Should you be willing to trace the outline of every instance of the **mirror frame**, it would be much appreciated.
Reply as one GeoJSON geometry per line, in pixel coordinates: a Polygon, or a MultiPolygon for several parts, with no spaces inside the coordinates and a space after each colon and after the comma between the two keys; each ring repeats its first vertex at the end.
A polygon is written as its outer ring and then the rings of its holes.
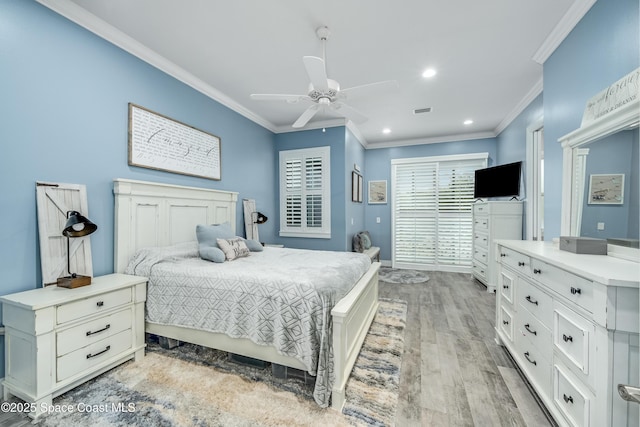
{"type": "MultiPolygon", "coordinates": [[[[578,155],[578,149],[582,148],[587,144],[606,137],[620,131],[634,129],[640,122],[640,100],[637,96],[634,100],[579,128],[558,139],[562,146],[563,150],[562,206],[561,211],[561,236],[568,236],[578,235],[571,230],[572,218],[575,213],[575,207],[572,211],[574,196],[572,192],[576,162],[578,155]]],[[[633,260],[637,262],[640,257],[640,250],[633,248],[626,248],[614,245],[608,245],[609,255],[633,260]]]]}

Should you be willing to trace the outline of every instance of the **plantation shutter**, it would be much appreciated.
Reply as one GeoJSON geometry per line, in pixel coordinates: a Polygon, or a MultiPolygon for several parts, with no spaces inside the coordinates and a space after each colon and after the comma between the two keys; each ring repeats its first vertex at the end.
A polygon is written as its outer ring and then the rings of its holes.
{"type": "Polygon", "coordinates": [[[405,159],[392,161],[393,181],[393,222],[394,240],[393,263],[396,268],[411,268],[438,269],[450,271],[465,271],[472,266],[472,210],[475,170],[486,167],[486,154],[479,155],[447,156],[433,158],[405,159]]]}
{"type": "Polygon", "coordinates": [[[280,156],[281,224],[280,236],[291,237],[330,238],[330,186],[329,163],[330,157],[329,146],[311,149],[281,151],[280,156]]]}

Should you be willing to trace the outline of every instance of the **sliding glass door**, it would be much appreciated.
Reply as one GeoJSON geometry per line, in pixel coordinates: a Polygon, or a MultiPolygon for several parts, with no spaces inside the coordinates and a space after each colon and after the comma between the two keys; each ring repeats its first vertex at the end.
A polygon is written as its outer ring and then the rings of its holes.
{"type": "Polygon", "coordinates": [[[487,152],[467,155],[401,159],[392,160],[392,212],[393,230],[392,261],[394,268],[402,268],[453,271],[470,271],[472,259],[472,212],[474,177],[475,170],[486,167],[487,161],[487,152]]]}

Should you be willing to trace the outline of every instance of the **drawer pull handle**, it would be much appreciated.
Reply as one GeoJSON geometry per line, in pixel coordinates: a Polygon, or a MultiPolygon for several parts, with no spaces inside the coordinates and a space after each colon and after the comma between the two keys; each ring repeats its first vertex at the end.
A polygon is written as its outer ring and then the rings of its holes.
{"type": "Polygon", "coordinates": [[[503,324],[506,325],[510,324],[509,323],[509,321],[503,320],[503,324]]]}
{"type": "Polygon", "coordinates": [[[97,307],[103,307],[104,305],[104,301],[99,301],[96,303],[97,307]]]}
{"type": "Polygon", "coordinates": [[[518,262],[518,266],[525,266],[525,263],[520,261],[518,262]]]}
{"type": "Polygon", "coordinates": [[[528,361],[534,365],[537,365],[537,363],[534,359],[533,362],[529,357],[529,352],[525,352],[524,355],[527,360],[528,361]]]}
{"type": "Polygon", "coordinates": [[[563,335],[563,341],[566,342],[573,342],[573,340],[572,336],[568,336],[564,334],[563,335]]]}
{"type": "Polygon", "coordinates": [[[530,325],[528,324],[526,324],[524,325],[526,330],[530,333],[534,335],[537,335],[537,332],[530,329],[530,325]]]}
{"type": "Polygon", "coordinates": [[[503,285],[503,289],[507,289],[510,287],[507,285],[503,285]]]}
{"type": "Polygon", "coordinates": [[[85,357],[88,359],[95,357],[104,353],[110,350],[110,345],[108,345],[105,349],[97,353],[93,354],[89,354],[85,357]]]}
{"type": "Polygon", "coordinates": [[[536,305],[536,306],[538,305],[538,301],[531,299],[531,296],[527,296],[526,299],[529,302],[536,305]]]}
{"type": "Polygon", "coordinates": [[[576,288],[572,287],[570,288],[571,294],[575,295],[576,294],[581,294],[581,290],[580,288],[576,288]]]}
{"type": "Polygon", "coordinates": [[[501,257],[505,257],[508,256],[504,253],[501,253],[500,255],[501,257]]]}
{"type": "Polygon", "coordinates": [[[94,331],[90,331],[86,332],[86,336],[91,336],[91,335],[99,333],[109,329],[110,328],[110,324],[107,324],[104,328],[94,331]]]}
{"type": "Polygon", "coordinates": [[[535,274],[541,274],[541,270],[539,269],[534,269],[533,272],[535,274]]]}
{"type": "Polygon", "coordinates": [[[564,399],[565,403],[569,403],[569,402],[573,404],[574,402],[572,396],[568,396],[565,394],[563,394],[563,401],[564,399]]]}

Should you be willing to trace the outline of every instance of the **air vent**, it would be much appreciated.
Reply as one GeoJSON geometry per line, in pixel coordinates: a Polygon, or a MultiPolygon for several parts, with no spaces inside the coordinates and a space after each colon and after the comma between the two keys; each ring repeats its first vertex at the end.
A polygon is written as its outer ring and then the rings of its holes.
{"type": "Polygon", "coordinates": [[[414,109],[414,114],[428,113],[432,111],[432,108],[430,107],[425,107],[427,108],[414,109]]]}

